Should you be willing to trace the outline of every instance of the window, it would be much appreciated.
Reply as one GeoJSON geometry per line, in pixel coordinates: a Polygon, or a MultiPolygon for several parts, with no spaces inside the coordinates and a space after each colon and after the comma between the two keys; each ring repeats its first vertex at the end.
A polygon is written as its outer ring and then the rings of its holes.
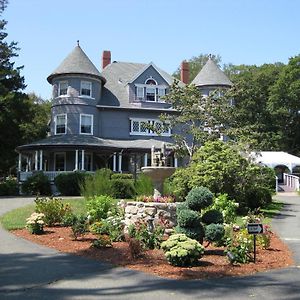
{"type": "Polygon", "coordinates": [[[66,134],[67,122],[67,115],[65,114],[59,114],[61,115],[56,115],[55,120],[55,134],[66,134]]]}
{"type": "Polygon", "coordinates": [[[143,99],[144,97],[144,88],[139,86],[137,86],[136,89],[136,93],[137,99],[143,99]]]}
{"type": "Polygon", "coordinates": [[[68,83],[67,81],[63,81],[59,82],[59,93],[58,95],[60,96],[67,95],[68,83]]]}
{"type": "Polygon", "coordinates": [[[81,90],[80,95],[83,96],[92,97],[92,83],[88,81],[81,81],[81,90]]]}
{"type": "Polygon", "coordinates": [[[55,158],[54,163],[55,161],[55,165],[54,167],[55,171],[65,171],[66,169],[66,157],[65,153],[55,153],[55,158]]]}
{"type": "Polygon", "coordinates": [[[81,114],[80,117],[80,134],[93,134],[93,115],[81,114]]]}
{"type": "Polygon", "coordinates": [[[157,129],[158,132],[163,136],[170,136],[171,134],[171,129],[169,125],[162,122],[158,120],[137,119],[131,119],[130,128],[130,135],[142,135],[155,136],[159,135],[158,133],[148,128],[152,126],[157,129]]]}
{"type": "Polygon", "coordinates": [[[146,80],[144,84],[136,84],[136,94],[135,99],[138,100],[153,102],[165,102],[160,98],[162,97],[166,94],[166,90],[167,86],[162,85],[158,85],[156,81],[151,77],[146,80]]]}

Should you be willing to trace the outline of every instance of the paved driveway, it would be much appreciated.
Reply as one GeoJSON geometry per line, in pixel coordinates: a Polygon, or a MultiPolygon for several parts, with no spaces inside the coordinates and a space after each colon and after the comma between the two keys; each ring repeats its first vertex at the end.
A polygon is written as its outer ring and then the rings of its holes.
{"type": "MultiPolygon", "coordinates": [[[[170,299],[174,300],[181,299],[261,299],[300,299],[300,268],[295,267],[274,271],[261,273],[253,276],[207,280],[182,281],[168,280],[118,267],[114,268],[110,265],[93,261],[80,257],[59,253],[54,250],[43,247],[18,238],[0,228],[0,299],[110,299],[170,299]]],[[[0,199],[0,214],[13,208],[29,203],[32,199],[0,199]]],[[[297,198],[293,199],[296,203],[290,205],[290,198],[282,200],[287,202],[286,208],[299,219],[299,211],[294,211],[294,204],[297,208],[297,198]]],[[[274,226],[282,227],[276,222],[284,219],[287,224],[283,226],[289,227],[288,223],[291,218],[287,217],[275,219],[274,226]]],[[[293,241],[286,241],[292,245],[293,241]]]]}

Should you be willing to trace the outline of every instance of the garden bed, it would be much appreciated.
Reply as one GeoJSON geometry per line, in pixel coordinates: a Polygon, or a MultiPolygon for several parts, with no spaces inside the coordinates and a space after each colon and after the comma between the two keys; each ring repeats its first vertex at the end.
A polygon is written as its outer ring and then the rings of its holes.
{"type": "Polygon", "coordinates": [[[274,234],[272,233],[271,244],[268,250],[258,249],[257,254],[257,260],[256,264],[252,263],[241,265],[230,265],[226,256],[219,255],[221,248],[216,248],[209,246],[206,250],[207,254],[199,261],[199,265],[191,268],[183,267],[174,267],[168,264],[161,250],[149,250],[144,252],[142,258],[132,260],[127,242],[120,242],[114,243],[112,248],[101,249],[91,248],[91,240],[97,239],[91,233],[75,241],[71,238],[71,229],[64,227],[45,227],[45,234],[41,235],[35,235],[31,234],[25,229],[11,231],[16,235],[42,245],[56,249],[62,252],[88,257],[88,258],[111,263],[111,264],[128,268],[152,274],[162,277],[176,279],[200,279],[230,276],[248,275],[257,272],[272,269],[288,267],[293,264],[292,256],[290,251],[284,243],[274,234]]]}

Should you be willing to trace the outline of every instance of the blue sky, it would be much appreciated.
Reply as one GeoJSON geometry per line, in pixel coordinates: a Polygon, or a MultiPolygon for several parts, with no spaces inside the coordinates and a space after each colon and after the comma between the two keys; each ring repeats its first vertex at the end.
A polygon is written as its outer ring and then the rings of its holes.
{"type": "Polygon", "coordinates": [[[8,41],[17,41],[20,48],[19,57],[15,59],[17,66],[24,65],[23,74],[27,85],[26,92],[34,92],[46,99],[51,98],[51,86],[47,83],[46,78],[76,46],[76,41],[80,40],[81,47],[100,71],[100,63],[103,50],[111,50],[112,60],[148,63],[152,61],[161,68],[170,73],[174,72],[182,60],[204,53],[220,54],[222,58],[222,63],[245,64],[257,64],[280,62],[287,63],[289,58],[300,53],[300,41],[299,37],[300,23],[300,0],[180,0],[65,0],[11,0],[3,15],[7,22],[8,41]]]}

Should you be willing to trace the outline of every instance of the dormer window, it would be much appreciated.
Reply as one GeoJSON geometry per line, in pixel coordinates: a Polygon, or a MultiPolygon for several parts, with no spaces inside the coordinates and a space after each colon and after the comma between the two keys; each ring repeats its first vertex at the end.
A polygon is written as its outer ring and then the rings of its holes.
{"type": "Polygon", "coordinates": [[[88,81],[81,81],[81,85],[80,94],[81,96],[92,97],[92,83],[88,81]]]}
{"type": "Polygon", "coordinates": [[[156,80],[151,77],[146,80],[144,84],[135,84],[136,90],[136,100],[154,102],[165,102],[160,98],[162,97],[166,94],[166,90],[167,86],[157,84],[156,80]]]}
{"type": "Polygon", "coordinates": [[[59,86],[58,95],[60,96],[67,95],[68,83],[67,81],[61,81],[59,82],[59,86]]]}

